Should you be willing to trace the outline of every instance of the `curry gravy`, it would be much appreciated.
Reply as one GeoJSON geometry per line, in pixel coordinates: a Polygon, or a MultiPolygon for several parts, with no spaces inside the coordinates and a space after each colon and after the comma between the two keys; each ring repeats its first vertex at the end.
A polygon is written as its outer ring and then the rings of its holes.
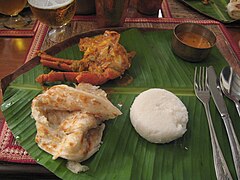
{"type": "Polygon", "coordinates": [[[177,35],[182,42],[192,47],[199,48],[210,48],[211,46],[210,42],[204,37],[198,34],[191,32],[179,32],[181,33],[177,33],[179,34],[177,35]]]}

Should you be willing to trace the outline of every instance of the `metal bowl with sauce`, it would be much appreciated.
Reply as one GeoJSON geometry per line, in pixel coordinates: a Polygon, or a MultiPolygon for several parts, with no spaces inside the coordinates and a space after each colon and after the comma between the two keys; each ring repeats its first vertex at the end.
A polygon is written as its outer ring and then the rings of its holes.
{"type": "Polygon", "coordinates": [[[216,37],[214,33],[212,31],[205,27],[199,24],[193,23],[184,23],[177,25],[174,29],[172,41],[172,51],[178,56],[183,59],[187,61],[194,62],[199,62],[205,59],[209,54],[212,48],[216,43],[216,37]]]}

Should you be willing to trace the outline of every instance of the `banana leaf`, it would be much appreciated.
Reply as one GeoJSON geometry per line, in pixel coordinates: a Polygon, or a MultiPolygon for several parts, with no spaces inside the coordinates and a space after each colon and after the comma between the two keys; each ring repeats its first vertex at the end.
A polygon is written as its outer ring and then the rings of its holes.
{"type": "Polygon", "coordinates": [[[227,8],[226,7],[229,2],[229,0],[210,0],[209,4],[205,5],[206,4],[203,4],[201,0],[180,0],[180,1],[194,9],[202,14],[203,14],[214,19],[222,22],[223,23],[231,23],[235,21],[236,21],[229,16],[227,12],[227,8]]]}
{"type": "MultiPolygon", "coordinates": [[[[171,50],[171,44],[172,30],[157,30],[129,29],[121,32],[121,44],[125,46],[128,51],[132,50],[136,51],[137,55],[133,60],[131,68],[125,72],[125,76],[102,85],[101,88],[108,92],[110,101],[124,113],[115,119],[106,122],[106,128],[103,135],[102,144],[99,151],[83,163],[91,168],[86,172],[77,174],[73,173],[66,168],[66,160],[59,158],[56,160],[52,160],[52,156],[39,148],[34,139],[36,134],[35,120],[31,116],[31,102],[34,97],[42,92],[42,87],[34,81],[39,74],[45,73],[51,70],[38,65],[29,68],[27,63],[24,67],[26,72],[19,76],[4,89],[2,110],[8,125],[14,136],[20,144],[37,162],[45,167],[62,179],[139,179],[192,179],[196,180],[207,179],[216,179],[213,161],[211,142],[207,121],[204,109],[202,105],[194,95],[193,86],[194,66],[207,66],[212,65],[218,74],[227,63],[222,55],[215,46],[206,60],[199,63],[192,63],[184,61],[173,54],[171,50]],[[154,144],[150,143],[138,135],[130,123],[129,114],[129,110],[134,99],[140,92],[153,87],[162,88],[166,89],[174,93],[183,101],[188,110],[189,116],[188,129],[184,136],[172,142],[165,144],[154,144]],[[126,77],[130,77],[134,80],[129,84],[125,84],[121,81],[126,77]]],[[[211,101],[210,108],[215,129],[226,160],[233,177],[236,177],[229,144],[223,122],[214,105],[213,101],[211,101]]],[[[82,55],[78,48],[77,41],[68,41],[66,49],[59,50],[59,45],[52,49],[57,57],[76,59],[80,59],[82,55]]],[[[238,138],[240,138],[240,122],[233,103],[226,98],[226,101],[238,138]]],[[[36,57],[33,63],[38,64],[36,57]]]]}

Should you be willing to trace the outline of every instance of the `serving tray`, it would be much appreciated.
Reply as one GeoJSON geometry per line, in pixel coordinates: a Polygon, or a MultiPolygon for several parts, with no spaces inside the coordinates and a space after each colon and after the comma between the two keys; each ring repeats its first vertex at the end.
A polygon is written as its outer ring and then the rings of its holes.
{"type": "MultiPolygon", "coordinates": [[[[222,31],[222,27],[217,23],[201,22],[215,32],[220,40],[207,59],[200,63],[191,63],[184,61],[173,54],[171,50],[171,44],[172,28],[181,21],[162,20],[161,24],[154,22],[151,28],[132,28],[110,29],[121,32],[121,43],[125,46],[127,50],[135,50],[137,54],[132,63],[131,69],[127,70],[124,77],[132,77],[133,81],[129,84],[122,83],[122,79],[117,79],[107,83],[101,87],[109,93],[109,98],[124,114],[115,119],[107,122],[103,138],[103,143],[99,151],[92,157],[84,163],[90,167],[89,171],[75,175],[65,168],[66,161],[62,159],[52,160],[50,155],[39,149],[34,140],[36,130],[34,121],[31,117],[31,100],[42,91],[41,86],[34,81],[37,75],[50,70],[47,68],[43,68],[39,63],[39,58],[35,57],[18,70],[1,81],[4,100],[2,107],[3,112],[9,127],[17,140],[39,164],[44,166],[59,177],[65,179],[81,178],[86,179],[143,179],[150,178],[154,179],[158,178],[165,179],[215,179],[215,175],[212,156],[211,145],[206,116],[202,106],[195,96],[193,90],[193,75],[195,66],[206,66],[213,65],[218,74],[221,69],[229,63],[232,64],[237,61],[238,54],[234,52],[234,46],[227,47],[229,42],[222,31]],[[188,131],[184,136],[170,143],[161,145],[152,144],[143,139],[136,133],[129,120],[129,109],[134,99],[140,92],[152,87],[162,88],[166,89],[174,93],[181,99],[188,109],[189,115],[188,131]]],[[[80,34],[50,48],[46,52],[52,55],[65,58],[77,59],[81,59],[81,54],[78,49],[77,44],[81,37],[91,36],[103,33],[104,29],[80,34]]],[[[214,124],[224,154],[232,174],[235,178],[235,173],[229,145],[223,123],[213,103],[211,101],[211,111],[214,124]]],[[[240,138],[240,123],[237,118],[237,113],[232,102],[226,99],[226,101],[238,138],[240,138]]],[[[145,20],[135,21],[135,27],[140,26],[145,20]]]]}

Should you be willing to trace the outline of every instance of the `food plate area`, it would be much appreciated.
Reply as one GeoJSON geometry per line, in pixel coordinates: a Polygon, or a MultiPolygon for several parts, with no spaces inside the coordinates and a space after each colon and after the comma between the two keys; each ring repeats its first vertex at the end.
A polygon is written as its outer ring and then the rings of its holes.
{"type": "Polygon", "coordinates": [[[181,0],[181,2],[197,11],[198,12],[205,15],[209,17],[220,21],[223,23],[231,23],[236,21],[238,21],[233,19],[228,15],[227,10],[227,8],[226,7],[229,2],[229,0],[220,0],[222,1],[217,0],[213,0],[209,1],[209,4],[205,5],[207,4],[202,3],[202,1],[201,0],[197,1],[193,0],[181,0]]]}
{"type": "MultiPolygon", "coordinates": [[[[59,177],[66,179],[72,179],[75,177],[81,177],[87,179],[91,179],[95,178],[102,179],[145,179],[149,178],[172,179],[215,179],[215,173],[213,163],[211,144],[207,122],[203,106],[194,95],[193,86],[194,66],[208,66],[212,65],[219,75],[222,68],[228,64],[225,59],[226,53],[220,49],[221,43],[214,47],[211,53],[207,59],[200,63],[190,63],[182,60],[174,55],[171,50],[172,29],[140,29],[135,28],[131,29],[121,29],[121,37],[120,42],[128,51],[134,50],[137,54],[133,61],[130,69],[126,71],[122,79],[116,79],[101,86],[109,95],[110,101],[124,113],[115,119],[106,122],[106,127],[103,138],[103,143],[99,151],[87,161],[83,163],[89,166],[90,170],[85,173],[75,174],[71,173],[65,166],[66,161],[62,159],[52,160],[52,156],[39,149],[34,140],[36,133],[35,122],[31,117],[31,101],[38,94],[42,92],[42,87],[34,80],[40,74],[49,72],[49,68],[44,68],[38,64],[39,58],[37,57],[28,62],[19,70],[2,81],[2,87],[4,91],[4,102],[2,106],[3,112],[9,127],[18,141],[38,163],[44,166],[59,177]],[[129,115],[129,110],[134,99],[141,91],[154,87],[166,89],[174,93],[181,99],[187,108],[189,113],[189,121],[186,134],[181,138],[167,144],[159,145],[149,143],[138,135],[135,131],[130,122],[129,115]],[[129,79],[129,77],[133,80],[129,83],[123,79],[129,79]]],[[[80,59],[82,54],[79,50],[77,45],[79,38],[102,33],[100,30],[92,33],[81,34],[51,48],[47,52],[58,57],[74,59],[80,59]]],[[[211,101],[211,113],[217,135],[231,173],[235,177],[234,167],[231,156],[231,152],[223,123],[214,105],[213,101],[211,101]]],[[[240,123],[233,103],[225,99],[237,135],[240,139],[240,123]]]]}

